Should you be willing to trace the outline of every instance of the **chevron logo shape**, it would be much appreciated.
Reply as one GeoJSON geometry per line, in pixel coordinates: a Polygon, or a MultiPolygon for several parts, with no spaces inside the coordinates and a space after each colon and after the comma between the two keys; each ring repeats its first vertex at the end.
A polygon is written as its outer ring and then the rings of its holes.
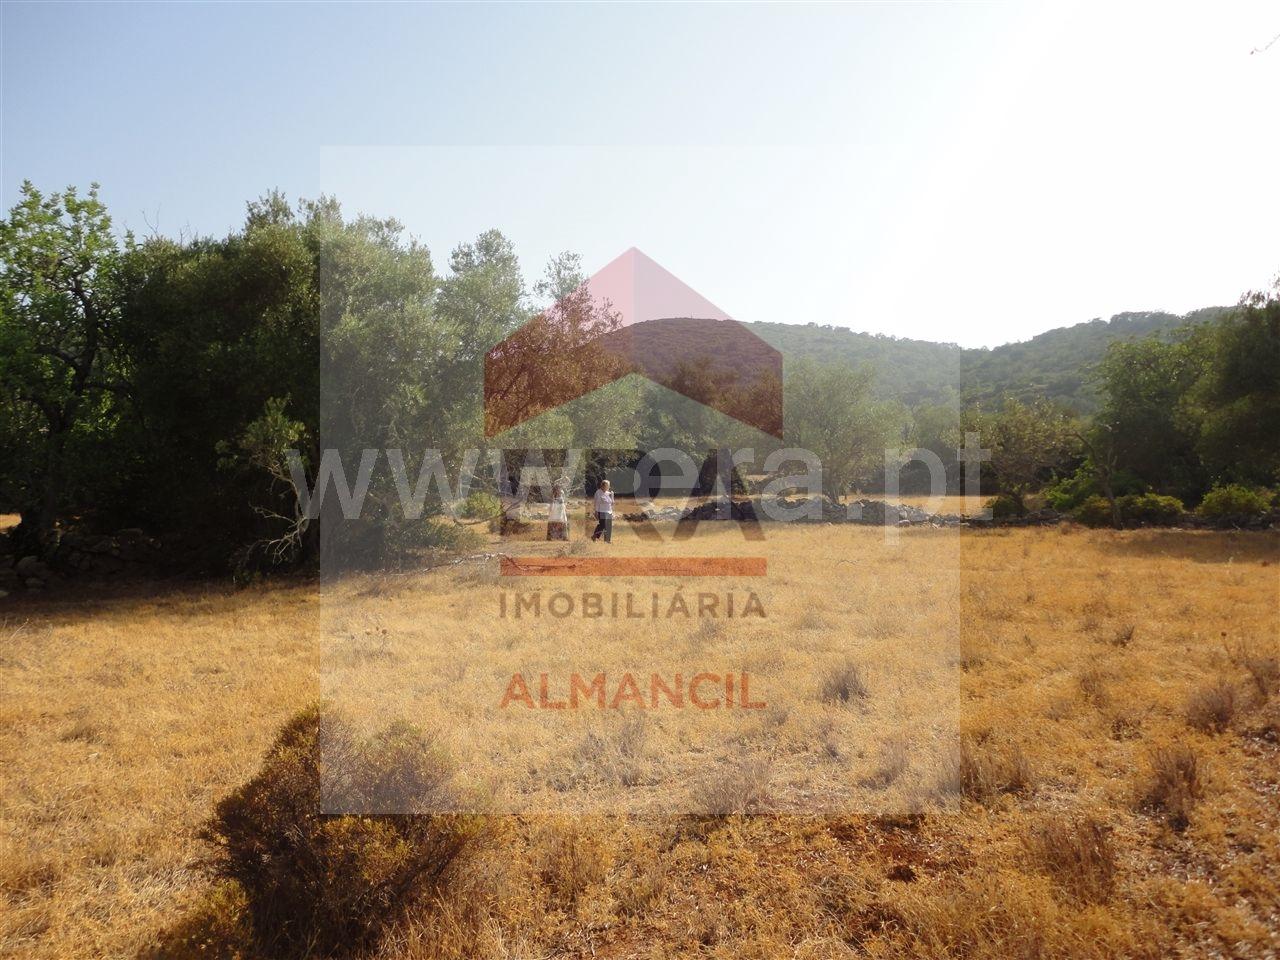
{"type": "Polygon", "coordinates": [[[782,354],[636,248],[630,248],[574,290],[486,353],[484,368],[485,434],[489,438],[631,374],[637,374],[779,439],[783,431],[782,354]]]}

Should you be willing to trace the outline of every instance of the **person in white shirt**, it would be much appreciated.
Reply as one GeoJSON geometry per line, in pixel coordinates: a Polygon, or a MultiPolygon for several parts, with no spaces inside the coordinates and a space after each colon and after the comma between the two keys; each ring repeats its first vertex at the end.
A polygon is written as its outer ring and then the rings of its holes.
{"type": "Polygon", "coordinates": [[[594,502],[597,524],[591,539],[596,542],[602,535],[606,543],[611,543],[614,497],[608,480],[604,480],[595,493],[594,502]]]}
{"type": "Polygon", "coordinates": [[[557,484],[552,486],[552,494],[549,509],[546,540],[568,540],[567,501],[562,487],[557,484]]]}

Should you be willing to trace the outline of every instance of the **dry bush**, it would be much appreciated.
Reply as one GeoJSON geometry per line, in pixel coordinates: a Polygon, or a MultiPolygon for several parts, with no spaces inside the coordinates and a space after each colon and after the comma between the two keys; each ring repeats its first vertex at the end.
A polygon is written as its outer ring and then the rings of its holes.
{"type": "Polygon", "coordinates": [[[1227,729],[1237,713],[1237,701],[1235,688],[1229,681],[1221,679],[1215,682],[1196,689],[1188,698],[1185,713],[1188,724],[1195,729],[1204,733],[1221,733],[1227,729]]]}
{"type": "Polygon", "coordinates": [[[951,771],[949,782],[943,786],[949,792],[957,792],[977,802],[986,803],[1003,794],[1024,794],[1032,788],[1033,774],[1026,756],[1017,745],[1008,745],[1001,749],[986,739],[966,735],[961,737],[958,754],[951,771]]]}
{"type": "Polygon", "coordinates": [[[611,865],[610,848],[600,831],[592,829],[593,821],[556,818],[547,821],[534,839],[534,868],[557,908],[572,911],[590,888],[604,882],[611,865]]]}
{"type": "Polygon", "coordinates": [[[646,714],[638,713],[625,718],[613,732],[604,733],[590,730],[579,745],[574,754],[575,766],[588,766],[604,781],[630,787],[639,785],[647,781],[643,754],[648,728],[646,714]]]}
{"type": "Polygon", "coordinates": [[[869,696],[869,691],[863,679],[858,665],[851,661],[846,661],[828,670],[823,679],[820,699],[828,703],[848,703],[854,700],[863,700],[869,696]]]}
{"type": "Polygon", "coordinates": [[[1058,906],[1047,889],[1017,874],[986,870],[948,878],[940,884],[897,886],[891,899],[883,899],[868,912],[873,924],[868,943],[874,945],[874,956],[902,960],[1042,960],[1049,957],[1070,958],[1113,956],[1137,957],[1127,943],[1100,943],[1105,934],[1074,922],[1074,916],[1058,906]]]}
{"type": "Polygon", "coordinates": [[[1121,648],[1126,648],[1132,643],[1136,630],[1137,624],[1128,624],[1117,629],[1113,635],[1111,641],[1111,645],[1121,648]]]}
{"type": "Polygon", "coordinates": [[[401,726],[369,740],[360,740],[327,707],[312,706],[290,719],[268,752],[259,774],[220,802],[201,836],[215,847],[212,871],[230,893],[212,904],[215,930],[228,927],[230,904],[242,895],[257,952],[276,957],[344,956],[373,943],[415,897],[437,886],[479,839],[479,818],[438,813],[454,804],[451,767],[429,738],[401,726]],[[344,809],[369,811],[368,815],[324,815],[323,807],[334,802],[344,809]]]}
{"type": "Polygon", "coordinates": [[[93,744],[101,744],[107,739],[105,730],[103,726],[81,716],[59,738],[64,742],[78,741],[93,744]]]}
{"type": "Polygon", "coordinates": [[[250,905],[242,887],[233,881],[221,881],[205,894],[183,919],[159,935],[156,943],[144,949],[141,954],[142,960],[244,960],[258,955],[249,921],[250,905]]]}
{"type": "Polygon", "coordinates": [[[797,622],[797,628],[803,630],[822,630],[827,628],[828,624],[826,620],[817,609],[812,606],[806,609],[797,622]]]}
{"type": "Polygon", "coordinates": [[[1079,902],[1102,903],[1109,899],[1115,887],[1117,866],[1108,828],[1091,818],[1073,821],[1054,818],[1044,820],[1032,827],[1022,840],[1034,865],[1049,876],[1079,902]]]}
{"type": "Polygon", "coordinates": [[[772,761],[767,757],[751,757],[742,759],[727,768],[723,766],[710,770],[694,788],[692,796],[692,810],[714,815],[746,815],[766,811],[771,800],[770,785],[772,774],[772,761]]]}
{"type": "Polygon", "coordinates": [[[1268,699],[1280,691],[1280,659],[1275,657],[1257,656],[1249,656],[1244,659],[1243,664],[1260,695],[1264,699],[1268,699]]]}
{"type": "Polygon", "coordinates": [[[880,761],[874,772],[861,781],[861,786],[880,789],[890,785],[900,778],[909,766],[909,751],[906,743],[900,739],[892,739],[882,745],[880,761]]]}
{"type": "Polygon", "coordinates": [[[1233,650],[1229,650],[1229,656],[1232,663],[1241,667],[1247,672],[1260,698],[1265,701],[1280,691],[1280,657],[1259,653],[1248,645],[1240,644],[1233,650]]]}
{"type": "Polygon", "coordinates": [[[1091,667],[1080,674],[1079,679],[1080,688],[1086,700],[1094,706],[1100,709],[1106,708],[1110,703],[1110,697],[1107,687],[1107,675],[1097,667],[1091,667]]]}
{"type": "Polygon", "coordinates": [[[1189,825],[1191,810],[1204,793],[1203,773],[1197,755],[1188,745],[1179,743],[1155,748],[1150,755],[1150,772],[1138,795],[1138,808],[1163,815],[1173,830],[1182,831],[1189,825]]]}
{"type": "Polygon", "coordinates": [[[1107,717],[1111,739],[1119,741],[1135,739],[1141,736],[1144,715],[1132,708],[1119,708],[1110,712],[1107,717]]]}
{"type": "Polygon", "coordinates": [[[663,851],[655,846],[645,846],[638,849],[633,849],[627,859],[627,868],[613,888],[622,914],[630,916],[642,916],[660,900],[669,886],[667,858],[663,851]]]}
{"type": "Polygon", "coordinates": [[[1270,701],[1262,706],[1253,721],[1244,733],[1249,737],[1273,744],[1280,743],[1280,701],[1270,701]]]}

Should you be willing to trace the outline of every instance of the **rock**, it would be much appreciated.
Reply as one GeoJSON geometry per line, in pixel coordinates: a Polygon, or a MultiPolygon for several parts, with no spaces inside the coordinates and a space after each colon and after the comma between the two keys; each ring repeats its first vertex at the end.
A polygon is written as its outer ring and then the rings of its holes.
{"type": "Polygon", "coordinates": [[[23,577],[40,578],[48,575],[48,568],[40,559],[35,556],[25,556],[19,560],[15,567],[17,574],[23,577]]]}
{"type": "Polygon", "coordinates": [[[757,515],[755,504],[750,501],[721,501],[708,501],[685,512],[681,519],[688,521],[695,521],[729,519],[736,521],[757,521],[757,515]]]}
{"type": "Polygon", "coordinates": [[[45,582],[39,578],[30,577],[25,580],[25,586],[28,591],[37,591],[45,589],[45,582]]]}

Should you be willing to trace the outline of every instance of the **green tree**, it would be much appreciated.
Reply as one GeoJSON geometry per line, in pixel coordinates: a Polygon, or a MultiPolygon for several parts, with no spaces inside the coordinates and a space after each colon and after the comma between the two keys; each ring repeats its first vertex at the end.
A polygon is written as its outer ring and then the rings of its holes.
{"type": "Polygon", "coordinates": [[[297,445],[314,464],[318,438],[320,257],[325,249],[321,241],[330,213],[320,204],[296,214],[277,193],[248,205],[245,226],[222,239],[197,238],[184,242],[152,237],[131,253],[130,273],[136,279],[118,321],[120,351],[128,366],[137,412],[121,423],[119,443],[132,454],[128,484],[99,498],[119,521],[145,527],[161,535],[193,565],[221,567],[255,541],[280,535],[267,513],[291,514],[293,505],[271,471],[261,468],[262,435],[259,431],[251,457],[238,446],[255,420],[285,417],[298,424],[297,445]],[[273,412],[267,408],[272,398],[288,398],[287,405],[273,412]]]}
{"type": "Polygon", "coordinates": [[[1215,480],[1274,485],[1280,478],[1280,279],[1269,293],[1255,293],[1244,296],[1239,307],[1219,324],[1212,337],[1212,349],[1204,375],[1190,392],[1189,400],[1199,421],[1197,448],[1209,473],[1215,480]]]}
{"type": "Polygon", "coordinates": [[[1070,412],[1046,400],[1038,400],[1028,403],[1007,398],[999,409],[991,413],[977,413],[976,422],[982,445],[991,451],[990,464],[1001,490],[1014,498],[1020,511],[1025,509],[1024,498],[1038,483],[1064,464],[1073,452],[1076,435],[1074,420],[1070,412]]]}
{"type": "Polygon", "coordinates": [[[3,444],[0,483],[3,494],[21,513],[20,537],[29,548],[48,554],[55,545],[55,522],[94,464],[90,449],[103,447],[117,413],[114,394],[120,387],[119,372],[112,348],[122,295],[122,246],[94,184],[83,198],[74,188],[44,196],[28,181],[22,185],[20,199],[0,226],[0,440],[3,444]]]}
{"type": "MultiPolygon", "coordinates": [[[[964,444],[961,411],[957,403],[930,403],[918,405],[912,412],[907,434],[908,444],[917,449],[926,450],[938,457],[946,473],[946,490],[959,490],[962,478],[959,451],[964,444]]],[[[922,463],[910,464],[902,474],[902,489],[929,490],[929,474],[922,463]]]]}
{"type": "Polygon", "coordinates": [[[788,445],[808,450],[818,457],[822,464],[824,492],[835,498],[843,497],[857,479],[877,471],[883,466],[885,450],[898,440],[900,421],[894,406],[872,399],[873,371],[869,368],[801,360],[788,363],[785,374],[785,432],[788,445]]]}
{"type": "Polygon", "coordinates": [[[1205,482],[1196,449],[1196,431],[1185,405],[1186,396],[1204,370],[1208,349],[1204,330],[1190,330],[1171,342],[1155,337],[1111,344],[1097,376],[1103,401],[1086,439],[1090,458],[1101,482],[1105,472],[1129,471],[1156,490],[1186,498],[1197,494],[1205,482]]]}

